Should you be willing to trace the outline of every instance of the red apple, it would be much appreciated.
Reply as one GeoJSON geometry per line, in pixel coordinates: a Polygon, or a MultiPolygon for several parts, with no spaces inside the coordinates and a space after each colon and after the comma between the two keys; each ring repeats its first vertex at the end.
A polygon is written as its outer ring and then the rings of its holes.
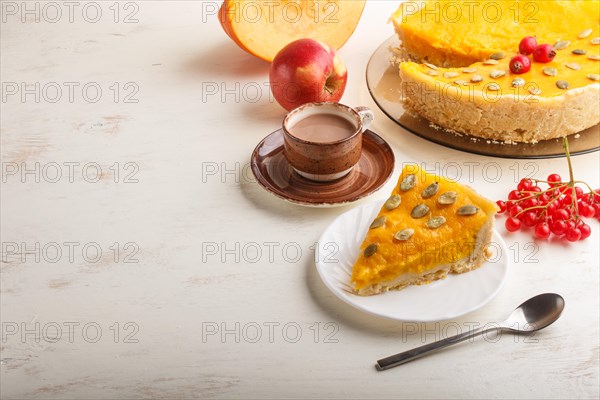
{"type": "Polygon", "coordinates": [[[343,61],[333,48],[326,44],[312,39],[301,39],[290,43],[278,52],[273,61],[270,68],[270,85],[272,93],[279,104],[289,111],[303,104],[311,102],[338,102],[344,93],[347,81],[347,70],[343,61]]]}

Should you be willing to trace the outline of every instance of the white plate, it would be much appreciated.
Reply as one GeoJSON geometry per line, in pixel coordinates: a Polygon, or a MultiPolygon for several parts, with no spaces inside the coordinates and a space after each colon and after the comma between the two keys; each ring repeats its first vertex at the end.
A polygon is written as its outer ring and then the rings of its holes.
{"type": "Polygon", "coordinates": [[[369,225],[376,216],[382,204],[378,202],[357,207],[339,216],[324,232],[318,242],[316,258],[317,269],[325,285],[338,297],[345,302],[361,310],[374,315],[390,318],[394,320],[428,322],[445,320],[458,317],[478,309],[491,300],[500,290],[506,278],[508,269],[508,251],[505,243],[497,232],[493,231],[491,249],[493,255],[484,265],[473,271],[462,274],[449,274],[446,279],[420,286],[411,286],[399,291],[392,291],[372,296],[357,296],[350,291],[351,286],[350,279],[353,265],[358,256],[359,249],[369,225]]]}

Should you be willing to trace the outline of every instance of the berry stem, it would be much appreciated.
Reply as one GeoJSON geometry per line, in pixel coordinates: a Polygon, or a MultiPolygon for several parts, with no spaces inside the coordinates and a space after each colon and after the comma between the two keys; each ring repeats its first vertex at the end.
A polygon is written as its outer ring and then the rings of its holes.
{"type": "Polygon", "coordinates": [[[513,232],[525,227],[535,227],[535,236],[540,239],[547,239],[551,233],[557,236],[565,235],[566,239],[571,242],[587,238],[590,234],[590,227],[583,222],[583,218],[594,216],[599,220],[600,190],[594,190],[587,182],[575,180],[568,139],[564,136],[563,145],[570,175],[568,181],[562,181],[559,174],[550,174],[546,180],[531,178],[523,178],[515,191],[511,191],[506,202],[502,201],[505,205],[504,212],[512,214],[505,222],[506,230],[513,232]],[[543,191],[539,185],[544,182],[549,187],[543,191]],[[513,207],[517,207],[521,210],[518,211],[513,207]],[[595,215],[593,215],[591,208],[593,208],[595,215]],[[589,191],[585,193],[585,187],[589,191]]]}
{"type": "Polygon", "coordinates": [[[563,137],[563,147],[564,147],[569,169],[569,175],[570,179],[569,183],[573,186],[575,179],[574,181],[574,177],[573,170],[571,160],[569,148],[568,138],[566,137],[567,136],[563,137]]]}
{"type": "Polygon", "coordinates": [[[586,186],[589,190],[588,195],[593,195],[594,191],[594,190],[587,182],[583,181],[575,181],[572,183],[577,184],[582,184],[586,186]]]}
{"type": "Polygon", "coordinates": [[[568,139],[565,135],[563,138],[563,145],[565,152],[568,164],[569,174],[570,179],[568,185],[571,189],[571,195],[572,199],[571,204],[574,214],[574,220],[576,221],[580,219],[577,204],[577,199],[575,187],[575,182],[572,164],[571,160],[568,139]]]}

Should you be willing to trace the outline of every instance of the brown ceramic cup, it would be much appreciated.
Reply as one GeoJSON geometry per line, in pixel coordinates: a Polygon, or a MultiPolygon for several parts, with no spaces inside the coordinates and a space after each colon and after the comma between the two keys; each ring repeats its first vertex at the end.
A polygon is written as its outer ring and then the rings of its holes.
{"type": "MultiPolygon", "coordinates": [[[[306,178],[314,181],[325,182],[336,180],[346,176],[360,159],[362,148],[362,134],[373,121],[374,115],[368,107],[359,107],[353,108],[337,103],[307,103],[291,111],[285,118],[283,122],[284,150],[284,156],[297,173],[306,178]],[[338,140],[329,142],[325,141],[311,141],[298,137],[293,134],[295,124],[309,117],[320,114],[328,114],[343,118],[351,124],[353,130],[348,136],[338,140]]],[[[328,126],[324,126],[318,129],[326,130],[328,126]]]]}

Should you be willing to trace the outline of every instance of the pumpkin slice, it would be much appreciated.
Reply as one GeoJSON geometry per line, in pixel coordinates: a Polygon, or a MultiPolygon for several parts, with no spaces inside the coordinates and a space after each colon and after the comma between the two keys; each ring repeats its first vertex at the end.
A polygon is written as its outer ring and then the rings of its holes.
{"type": "Polygon", "coordinates": [[[396,186],[370,227],[361,246],[361,251],[353,268],[351,281],[357,294],[364,296],[376,294],[391,290],[398,290],[410,285],[423,285],[439,279],[443,279],[450,273],[464,273],[478,268],[486,261],[487,247],[491,240],[492,229],[497,208],[495,204],[476,193],[473,189],[443,177],[430,174],[416,165],[410,164],[405,166],[396,186]]]}
{"type": "Polygon", "coordinates": [[[222,26],[229,37],[245,51],[267,61],[271,62],[279,50],[292,41],[303,38],[310,38],[324,42],[337,49],[341,48],[355,30],[363,11],[366,1],[362,0],[347,1],[341,0],[316,1],[300,0],[257,1],[251,0],[225,0],[222,5],[219,12],[219,19],[222,26]]]}

